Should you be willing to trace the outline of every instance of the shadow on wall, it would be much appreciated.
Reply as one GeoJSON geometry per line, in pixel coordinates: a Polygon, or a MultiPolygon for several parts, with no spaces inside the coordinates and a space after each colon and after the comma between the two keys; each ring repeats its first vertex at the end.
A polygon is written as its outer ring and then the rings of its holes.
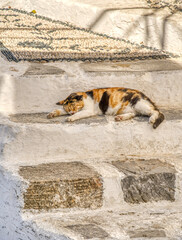
{"type": "MultiPolygon", "coordinates": [[[[150,39],[153,34],[157,34],[157,38],[159,39],[159,49],[164,50],[166,46],[166,42],[167,24],[172,17],[181,12],[182,12],[182,7],[179,6],[169,5],[166,4],[161,7],[155,8],[156,7],[149,8],[145,7],[129,8],[111,8],[103,10],[91,24],[90,23],[89,29],[92,30],[96,27],[97,27],[104,21],[104,17],[109,13],[111,13],[117,11],[137,10],[141,10],[145,11],[146,9],[146,13],[138,17],[129,27],[129,28],[119,37],[126,38],[130,37],[135,29],[140,26],[141,22],[144,22],[144,39],[143,39],[145,44],[148,45],[150,39]],[[165,15],[162,19],[162,26],[160,31],[158,27],[157,28],[157,23],[155,29],[155,33],[151,31],[149,20],[150,17],[157,17],[157,14],[162,10],[164,11],[167,10],[165,15]]],[[[182,30],[179,26],[175,26],[178,30],[182,35],[182,30]]]]}

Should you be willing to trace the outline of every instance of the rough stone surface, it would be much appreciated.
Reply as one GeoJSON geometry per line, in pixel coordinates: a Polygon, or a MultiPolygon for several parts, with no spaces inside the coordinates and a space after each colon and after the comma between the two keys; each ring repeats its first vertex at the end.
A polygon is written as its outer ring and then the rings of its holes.
{"type": "Polygon", "coordinates": [[[163,71],[170,71],[181,70],[182,68],[181,63],[180,65],[178,60],[178,62],[172,61],[170,59],[166,60],[167,59],[163,60],[159,60],[155,61],[151,60],[145,61],[135,61],[131,62],[127,61],[123,62],[119,62],[111,63],[107,62],[95,63],[81,63],[80,67],[81,66],[85,72],[90,73],[108,73],[112,73],[114,72],[119,74],[128,72],[144,72],[163,71]]]}
{"type": "Polygon", "coordinates": [[[155,204],[147,204],[145,207],[137,205],[133,206],[125,206],[123,210],[119,208],[106,210],[100,209],[94,211],[74,212],[62,215],[57,214],[57,216],[54,214],[42,214],[42,216],[39,215],[35,221],[38,226],[42,226],[45,230],[46,228],[52,229],[56,232],[64,233],[72,239],[77,240],[93,238],[94,240],[98,239],[111,240],[124,240],[135,239],[139,240],[143,239],[147,240],[152,239],[159,240],[174,240],[181,239],[182,235],[182,231],[181,226],[182,223],[181,206],[176,204],[170,204],[171,207],[169,207],[169,202],[165,202],[160,204],[160,208],[155,208],[155,204]],[[178,211],[174,208],[178,207],[178,211]]]}
{"type": "Polygon", "coordinates": [[[126,177],[121,180],[121,184],[124,196],[124,200],[129,203],[137,203],[163,200],[174,201],[175,199],[175,171],[174,167],[170,165],[154,159],[149,160],[139,159],[140,160],[116,161],[112,163],[121,172],[125,173],[126,177]]]}
{"type": "Polygon", "coordinates": [[[106,239],[104,238],[108,237],[108,233],[101,228],[96,225],[92,224],[87,224],[83,225],[80,224],[76,225],[71,225],[66,227],[76,232],[86,239],[106,239]]]}
{"type": "Polygon", "coordinates": [[[164,231],[163,230],[151,229],[139,229],[141,230],[137,230],[128,232],[128,233],[131,239],[132,237],[132,239],[139,238],[145,239],[156,238],[161,238],[166,237],[166,235],[164,231]]]}
{"type": "Polygon", "coordinates": [[[29,186],[27,190],[24,194],[24,209],[37,209],[66,208],[78,207],[81,208],[97,208],[102,206],[102,197],[103,189],[102,180],[98,174],[90,168],[83,164],[78,162],[73,162],[69,163],[61,163],[43,164],[35,166],[26,166],[20,168],[20,175],[30,182],[29,186]]]}
{"type": "Polygon", "coordinates": [[[25,73],[24,72],[24,76],[35,75],[53,75],[51,74],[57,75],[64,74],[64,71],[61,69],[57,67],[51,66],[46,66],[42,64],[37,63],[35,64],[32,63],[25,73]]]}

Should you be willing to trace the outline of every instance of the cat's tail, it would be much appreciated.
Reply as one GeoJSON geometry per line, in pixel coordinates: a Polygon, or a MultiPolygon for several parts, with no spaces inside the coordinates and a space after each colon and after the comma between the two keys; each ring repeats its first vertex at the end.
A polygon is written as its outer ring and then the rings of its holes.
{"type": "Polygon", "coordinates": [[[156,129],[163,121],[165,117],[164,117],[163,113],[161,113],[158,109],[154,111],[149,120],[149,122],[153,124],[153,128],[156,129]]]}

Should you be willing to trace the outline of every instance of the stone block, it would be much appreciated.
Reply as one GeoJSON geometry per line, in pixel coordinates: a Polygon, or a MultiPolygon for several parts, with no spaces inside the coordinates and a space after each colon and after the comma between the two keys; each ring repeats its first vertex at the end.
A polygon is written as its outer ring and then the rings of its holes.
{"type": "Polygon", "coordinates": [[[71,208],[75,207],[82,208],[90,208],[94,209],[98,208],[102,206],[103,196],[103,185],[102,180],[98,173],[93,170],[87,166],[79,162],[64,163],[62,162],[60,163],[42,164],[34,166],[25,166],[20,168],[19,172],[22,177],[30,182],[28,188],[24,194],[24,208],[27,209],[38,209],[36,210],[47,209],[45,210],[56,208],[71,208]]]}
{"type": "Polygon", "coordinates": [[[32,63],[25,73],[24,72],[24,76],[41,75],[61,75],[65,73],[63,70],[57,67],[45,65],[38,63],[32,63]]]}
{"type": "Polygon", "coordinates": [[[71,225],[67,226],[67,228],[79,234],[85,239],[104,239],[110,236],[108,234],[106,231],[94,224],[78,224],[76,225],[71,225]]]}
{"type": "Polygon", "coordinates": [[[166,240],[166,235],[164,231],[165,230],[149,229],[139,229],[141,230],[137,230],[128,232],[129,235],[131,239],[142,239],[140,238],[145,239],[149,239],[156,238],[154,239],[158,238],[156,239],[161,238],[165,238],[166,240]]]}
{"type": "Polygon", "coordinates": [[[129,203],[138,203],[163,200],[174,201],[175,199],[175,170],[173,166],[155,159],[148,160],[140,159],[135,160],[117,161],[111,162],[119,171],[124,173],[125,177],[121,180],[121,184],[125,201],[129,203]]]}

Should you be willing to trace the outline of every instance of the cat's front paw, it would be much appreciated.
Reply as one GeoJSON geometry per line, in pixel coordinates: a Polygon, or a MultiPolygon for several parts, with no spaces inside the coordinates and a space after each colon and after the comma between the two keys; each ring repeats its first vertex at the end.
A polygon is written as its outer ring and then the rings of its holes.
{"type": "Polygon", "coordinates": [[[55,118],[54,117],[54,112],[53,114],[52,112],[48,114],[47,117],[49,119],[55,118]]]}
{"type": "Polygon", "coordinates": [[[56,111],[55,109],[52,113],[51,111],[47,116],[48,119],[51,119],[57,117],[61,115],[61,111],[56,109],[56,111]]]}
{"type": "Polygon", "coordinates": [[[117,116],[116,115],[114,119],[116,120],[114,121],[122,121],[123,120],[122,116],[118,115],[117,116]]]}
{"type": "Polygon", "coordinates": [[[68,122],[72,122],[75,121],[75,120],[73,116],[70,116],[66,118],[67,123],[68,122]]]}

